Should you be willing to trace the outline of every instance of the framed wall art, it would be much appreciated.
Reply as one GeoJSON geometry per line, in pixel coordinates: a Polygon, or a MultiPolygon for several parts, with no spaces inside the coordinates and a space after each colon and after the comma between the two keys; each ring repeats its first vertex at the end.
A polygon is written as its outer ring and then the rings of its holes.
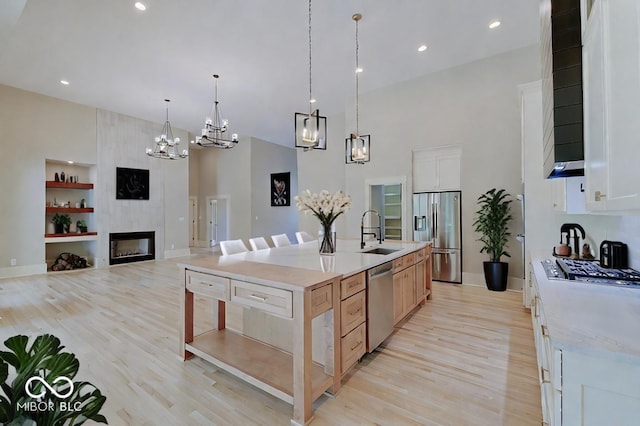
{"type": "Polygon", "coordinates": [[[271,192],[271,206],[290,206],[290,172],[285,172],[281,173],[275,173],[271,174],[270,186],[271,192]]]}

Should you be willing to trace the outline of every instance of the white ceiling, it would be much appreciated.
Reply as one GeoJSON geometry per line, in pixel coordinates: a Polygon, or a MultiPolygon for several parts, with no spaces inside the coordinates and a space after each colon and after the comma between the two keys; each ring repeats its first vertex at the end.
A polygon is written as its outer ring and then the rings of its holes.
{"type": "MultiPolygon", "coordinates": [[[[170,120],[172,125],[199,134],[205,118],[210,113],[214,95],[214,73],[219,75],[219,100],[225,117],[229,119],[232,132],[256,137],[293,147],[293,113],[308,111],[308,2],[303,0],[143,0],[148,9],[142,13],[133,7],[134,0],[1,0],[0,5],[0,83],[157,122],[164,122],[165,98],[171,99],[170,120]],[[70,86],[60,85],[60,79],[69,80],[70,86]]],[[[312,5],[313,59],[313,93],[322,115],[340,113],[354,93],[355,29],[352,14],[358,12],[364,15],[359,25],[360,64],[364,71],[360,76],[360,93],[535,43],[539,37],[538,0],[316,0],[312,5]],[[487,25],[496,18],[503,23],[498,29],[490,30],[487,25]],[[417,53],[417,47],[422,44],[430,46],[425,53],[417,53]]]]}

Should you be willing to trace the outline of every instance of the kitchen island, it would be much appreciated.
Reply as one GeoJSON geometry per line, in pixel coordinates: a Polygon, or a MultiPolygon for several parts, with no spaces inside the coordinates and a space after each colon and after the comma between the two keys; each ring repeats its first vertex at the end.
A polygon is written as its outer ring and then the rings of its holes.
{"type": "Polygon", "coordinates": [[[627,425],[636,424],[640,414],[640,351],[640,289],[629,288],[565,280],[548,280],[541,263],[545,256],[533,257],[530,276],[525,286],[525,300],[530,300],[531,313],[539,367],[543,415],[543,422],[550,425],[571,425],[575,424],[594,425],[606,424],[627,425]]]}
{"type": "MultiPolygon", "coordinates": [[[[356,240],[339,240],[336,254],[332,256],[319,256],[317,241],[291,246],[267,249],[225,256],[200,256],[180,265],[184,275],[184,289],[181,293],[181,354],[185,360],[195,355],[208,361],[265,391],[293,405],[293,424],[306,424],[312,419],[312,402],[326,391],[337,393],[344,372],[365,353],[367,316],[365,300],[367,270],[388,262],[394,265],[394,291],[397,277],[403,286],[402,315],[407,315],[430,295],[429,243],[383,243],[384,254],[365,253],[376,246],[361,250],[356,240]],[[194,336],[194,294],[211,299],[214,306],[214,328],[200,335],[194,336]],[[240,305],[247,316],[260,324],[245,324],[247,329],[253,327],[252,333],[227,330],[226,309],[240,305]]],[[[396,306],[396,300],[388,300],[396,306]]]]}

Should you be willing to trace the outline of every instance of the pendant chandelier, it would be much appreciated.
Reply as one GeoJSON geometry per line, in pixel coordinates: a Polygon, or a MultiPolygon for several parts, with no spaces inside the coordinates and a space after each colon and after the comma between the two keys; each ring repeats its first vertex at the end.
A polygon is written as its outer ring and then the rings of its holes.
{"type": "Polygon", "coordinates": [[[230,140],[228,137],[228,120],[222,118],[218,98],[218,81],[219,75],[215,74],[213,76],[215,80],[215,99],[212,110],[211,116],[206,118],[205,127],[202,131],[202,136],[196,138],[196,143],[201,146],[206,147],[212,147],[228,149],[234,147],[238,142],[238,134],[231,134],[230,140]]]}
{"type": "Polygon", "coordinates": [[[312,32],[311,28],[312,15],[311,0],[308,0],[308,38],[309,56],[308,60],[309,66],[309,113],[294,113],[295,129],[295,147],[304,149],[305,151],[313,149],[319,149],[326,150],[326,138],[327,128],[326,117],[321,116],[318,109],[313,110],[313,104],[316,102],[312,95],[312,32]]]}
{"type": "Polygon", "coordinates": [[[360,135],[359,130],[359,74],[363,71],[359,66],[359,51],[358,28],[358,24],[362,17],[358,12],[351,17],[355,23],[355,120],[356,124],[355,129],[355,133],[353,133],[346,140],[346,158],[345,160],[347,164],[363,164],[370,161],[370,135],[360,135]]]}
{"type": "Polygon", "coordinates": [[[148,147],[146,150],[146,154],[152,157],[163,159],[169,159],[171,160],[184,158],[188,157],[188,150],[185,149],[181,151],[179,147],[180,138],[174,138],[168,116],[168,107],[170,100],[165,98],[166,106],[166,120],[162,129],[161,135],[155,138],[155,144],[153,148],[148,147]]]}

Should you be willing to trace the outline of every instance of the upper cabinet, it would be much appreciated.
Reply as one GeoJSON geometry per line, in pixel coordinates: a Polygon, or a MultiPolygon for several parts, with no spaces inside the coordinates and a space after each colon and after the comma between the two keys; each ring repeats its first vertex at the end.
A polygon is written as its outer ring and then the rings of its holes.
{"type": "Polygon", "coordinates": [[[458,147],[443,147],[437,148],[413,151],[413,192],[425,192],[436,191],[457,190],[461,189],[461,149],[458,147]]]}
{"type": "Polygon", "coordinates": [[[597,0],[584,3],[588,10],[583,40],[585,125],[585,180],[587,209],[593,211],[611,211],[640,210],[640,169],[636,164],[640,154],[640,79],[640,2],[636,0],[597,0]]]}

